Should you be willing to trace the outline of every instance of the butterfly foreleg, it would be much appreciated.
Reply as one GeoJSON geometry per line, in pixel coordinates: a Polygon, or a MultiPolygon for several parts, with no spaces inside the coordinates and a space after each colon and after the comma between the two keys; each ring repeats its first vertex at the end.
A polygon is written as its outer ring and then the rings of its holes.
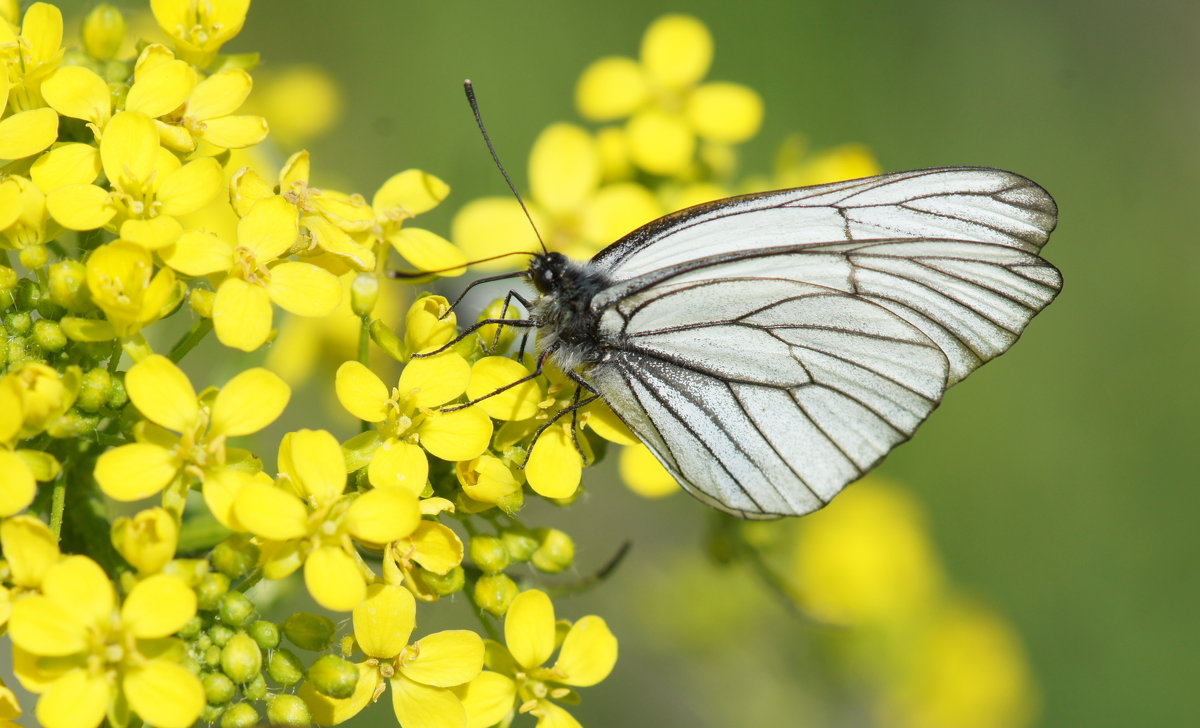
{"type": "MultiPolygon", "coordinates": [[[[457,306],[469,293],[476,286],[501,280],[505,280],[525,275],[524,271],[513,272],[480,278],[473,281],[466,286],[446,311],[440,318],[444,318],[454,311],[457,306]]],[[[510,294],[514,293],[510,290],[510,294]]]]}
{"type": "Polygon", "coordinates": [[[516,319],[494,318],[479,321],[460,332],[456,337],[445,344],[431,351],[411,354],[413,358],[424,358],[439,354],[454,346],[481,328],[490,325],[507,325],[522,328],[535,328],[540,325],[537,321],[530,319],[516,319]]]}

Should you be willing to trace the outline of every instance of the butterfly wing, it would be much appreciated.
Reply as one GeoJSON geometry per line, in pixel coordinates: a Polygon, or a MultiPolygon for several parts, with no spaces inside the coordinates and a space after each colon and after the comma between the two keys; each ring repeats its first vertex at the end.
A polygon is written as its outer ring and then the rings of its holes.
{"type": "Polygon", "coordinates": [[[820,507],[909,437],[939,401],[945,389],[1010,346],[1030,319],[1053,299],[1062,284],[1058,271],[1035,254],[1054,225],[1053,201],[1033,183],[1005,172],[965,168],[918,172],[748,197],[707,206],[651,224],[608,248],[593,260],[615,280],[612,286],[592,300],[607,358],[585,373],[593,385],[685,487],[707,503],[744,517],[799,515],[820,507]],[[815,220],[841,220],[838,236],[815,220]],[[984,240],[945,238],[948,225],[955,234],[972,234],[984,240]],[[749,244],[736,231],[748,230],[749,244]],[[877,237],[886,228],[894,237],[877,237]]]}

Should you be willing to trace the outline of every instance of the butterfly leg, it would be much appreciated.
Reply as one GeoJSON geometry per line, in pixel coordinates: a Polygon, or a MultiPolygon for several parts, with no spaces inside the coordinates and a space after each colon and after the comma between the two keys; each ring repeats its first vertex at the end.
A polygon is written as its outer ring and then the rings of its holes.
{"type": "Polygon", "coordinates": [[[539,323],[531,319],[511,319],[498,318],[494,319],[484,319],[473,324],[464,330],[452,340],[432,351],[421,353],[414,353],[412,358],[423,358],[433,356],[441,353],[452,347],[474,332],[487,325],[507,325],[516,327],[533,328],[539,327],[539,323]]]}
{"type": "MultiPolygon", "coordinates": [[[[526,311],[531,310],[532,303],[515,290],[510,290],[505,298],[498,318],[507,320],[507,314],[512,301],[515,299],[525,307],[526,311]]],[[[497,325],[496,332],[490,347],[485,348],[485,353],[491,353],[497,349],[502,331],[501,327],[497,325]]],[[[528,336],[528,331],[522,338],[521,350],[518,356],[519,360],[523,355],[526,341],[528,336]]]]}
{"type": "MultiPolygon", "coordinates": [[[[538,359],[534,371],[526,376],[502,386],[488,393],[464,403],[442,408],[441,412],[451,412],[467,408],[504,392],[526,382],[530,381],[543,374],[545,363],[554,349],[546,349],[538,359]]],[[[505,319],[492,319],[487,322],[501,322],[505,319]]]]}
{"type": "Polygon", "coordinates": [[[578,395],[582,388],[577,388],[575,401],[571,405],[560,410],[534,432],[525,461],[521,466],[522,470],[528,464],[528,460],[538,440],[543,432],[567,415],[572,414],[572,434],[576,448],[587,462],[577,438],[576,419],[578,410],[588,405],[594,401],[601,398],[596,394],[580,399],[578,395]]]}
{"type": "MultiPolygon", "coordinates": [[[[468,284],[440,318],[444,318],[457,307],[473,288],[479,285],[497,281],[511,279],[525,275],[525,271],[519,271],[515,272],[486,277],[475,280],[468,284]]],[[[510,290],[510,294],[514,293],[510,290]]]]}

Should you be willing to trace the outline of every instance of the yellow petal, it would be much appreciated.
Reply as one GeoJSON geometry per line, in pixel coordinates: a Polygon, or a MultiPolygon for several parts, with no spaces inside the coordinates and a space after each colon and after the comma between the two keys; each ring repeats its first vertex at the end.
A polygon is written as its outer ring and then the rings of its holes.
{"type": "Polygon", "coordinates": [[[0,522],[0,547],[5,555],[11,574],[10,580],[12,585],[33,589],[39,588],[46,570],[57,561],[60,555],[56,538],[45,523],[34,517],[25,515],[8,518],[0,522]]]}
{"type": "Polygon", "coordinates": [[[125,673],[122,688],[131,708],[148,724],[161,728],[186,728],[197,721],[205,704],[205,693],[199,678],[177,663],[162,659],[153,659],[138,667],[132,668],[125,673]]]}
{"type": "Polygon", "coordinates": [[[278,487],[257,481],[251,481],[242,485],[235,498],[233,510],[238,522],[249,531],[261,537],[279,541],[302,537],[307,531],[307,510],[296,496],[278,487]]]}
{"type": "Polygon", "coordinates": [[[280,172],[279,183],[281,193],[299,184],[306,187],[310,176],[311,168],[311,160],[308,150],[300,150],[287,159],[280,172]]]}
{"type": "Polygon", "coordinates": [[[540,590],[532,589],[520,593],[513,600],[506,614],[504,625],[505,642],[514,659],[523,667],[530,669],[540,666],[547,661],[555,649],[555,616],[553,604],[548,596],[540,590]]]}
{"type": "Polygon", "coordinates": [[[103,719],[109,702],[111,689],[103,675],[93,675],[88,670],[79,669],[71,671],[54,681],[38,701],[36,715],[39,723],[46,728],[92,728],[99,725],[103,719]]]}
{"type": "Polygon", "coordinates": [[[195,230],[187,230],[181,234],[171,247],[160,252],[163,261],[172,268],[189,276],[199,276],[229,270],[233,262],[233,247],[214,234],[195,230]]]}
{"type": "Polygon", "coordinates": [[[655,109],[651,109],[637,113],[628,123],[627,130],[631,156],[635,164],[650,173],[667,176],[683,172],[691,161],[695,148],[695,136],[682,117],[655,109]]]}
{"type": "Polygon", "coordinates": [[[122,624],[140,639],[150,639],[166,637],[179,631],[195,615],[197,605],[196,594],[181,577],[173,574],[155,574],[137,583],[127,596],[121,608],[122,624]]]}
{"type": "Polygon", "coordinates": [[[271,277],[267,290],[272,300],[282,308],[296,315],[316,317],[330,315],[337,307],[342,295],[342,288],[336,276],[328,271],[309,263],[292,261],[279,264],[271,268],[271,277]]]}
{"type": "Polygon", "coordinates": [[[419,524],[421,517],[417,496],[410,491],[400,488],[376,488],[360,495],[347,511],[345,524],[350,533],[358,540],[381,545],[409,536],[419,524]]]}
{"type": "Polygon", "coordinates": [[[431,454],[441,459],[450,461],[469,460],[479,456],[486,450],[492,434],[492,424],[486,413],[477,407],[470,407],[463,410],[441,413],[430,413],[418,430],[421,445],[431,454]]]}
{"type": "Polygon", "coordinates": [[[377,584],[370,587],[365,598],[353,608],[353,622],[355,638],[363,652],[368,656],[385,660],[395,658],[404,649],[415,626],[415,599],[408,590],[398,586],[385,584],[377,584]]]}
{"type": "Polygon", "coordinates": [[[366,587],[358,565],[352,557],[338,547],[324,546],[311,553],[305,563],[304,575],[307,588],[314,599],[321,606],[334,611],[350,611],[366,597],[366,587]]]}
{"type": "Polygon", "coordinates": [[[234,377],[219,392],[212,406],[211,431],[213,436],[221,434],[234,437],[258,432],[279,417],[288,403],[291,391],[289,386],[277,375],[264,368],[253,368],[234,377]]]}
{"type": "Polygon", "coordinates": [[[256,203],[251,210],[238,224],[238,244],[251,250],[261,264],[271,261],[283,254],[296,240],[298,233],[298,221],[296,209],[282,197],[274,196],[256,203]]]}
{"type": "MultiPolygon", "coordinates": [[[[466,392],[469,399],[474,400],[497,391],[512,383],[529,377],[530,371],[515,360],[499,356],[491,356],[479,360],[472,366],[470,379],[466,392]]],[[[482,400],[477,405],[491,417],[500,420],[522,420],[531,418],[538,413],[538,404],[543,398],[543,393],[536,380],[529,379],[523,383],[482,400]]]]}
{"type": "Polygon", "coordinates": [[[391,681],[393,708],[397,719],[401,726],[428,728],[461,728],[465,725],[466,713],[461,701],[449,689],[426,686],[408,679],[401,675],[396,675],[391,681]]]}
{"type": "Polygon", "coordinates": [[[186,113],[196,119],[204,121],[229,115],[238,109],[244,102],[252,89],[252,77],[244,70],[235,68],[219,71],[197,84],[188,101],[186,113]]]}
{"type": "Polygon", "coordinates": [[[516,695],[516,685],[512,679],[497,672],[485,671],[468,684],[454,689],[455,694],[459,696],[467,712],[467,728],[487,728],[495,725],[506,718],[513,710],[513,706],[516,695]]]}
{"type": "Polygon", "coordinates": [[[733,144],[745,142],[756,134],[761,126],[763,115],[763,103],[759,94],[752,89],[743,85],[724,82],[715,82],[701,85],[689,96],[685,113],[698,134],[704,138],[719,142],[733,144]]]}
{"type": "Polygon", "coordinates": [[[89,319],[77,317],[65,316],[60,322],[64,332],[71,341],[93,342],[110,341],[118,336],[111,323],[105,320],[89,319]]]}
{"type": "Polygon", "coordinates": [[[668,88],[679,89],[696,83],[707,73],[712,57],[712,38],[706,26],[694,17],[680,14],[664,15],[650,25],[643,37],[641,48],[641,60],[647,71],[656,83],[668,88]]]}
{"type": "Polygon", "coordinates": [[[36,482],[32,472],[19,457],[9,450],[0,448],[0,517],[12,516],[28,507],[36,494],[36,482]]]}
{"type": "Polygon", "coordinates": [[[351,235],[320,215],[306,215],[301,221],[302,226],[308,230],[313,242],[322,250],[337,257],[356,270],[367,271],[375,267],[375,255],[371,248],[355,240],[351,235]]]}
{"type": "Polygon", "coordinates": [[[344,456],[336,438],[327,431],[306,429],[286,434],[281,442],[279,458],[280,469],[291,477],[299,493],[312,498],[318,504],[328,503],[340,496],[345,487],[347,471],[344,456]]]}
{"type": "Polygon", "coordinates": [[[417,169],[409,169],[394,175],[383,183],[373,198],[372,205],[376,212],[391,220],[400,221],[433,209],[448,196],[450,189],[446,183],[437,177],[417,169]]]}
{"type": "Polygon", "coordinates": [[[104,493],[119,501],[134,501],[149,497],[162,491],[178,474],[183,464],[177,454],[155,444],[145,443],[130,443],[107,451],[98,458],[94,473],[97,482],[104,493]]]}
{"type": "Polygon", "coordinates": [[[36,655],[52,657],[70,655],[84,651],[88,645],[88,634],[81,614],[44,596],[33,594],[18,600],[13,604],[8,626],[8,630],[14,645],[36,655]]]}
{"type": "Polygon", "coordinates": [[[591,63],[582,73],[577,85],[575,95],[576,106],[581,116],[591,121],[609,121],[630,115],[649,99],[649,90],[642,68],[632,59],[622,57],[605,57],[591,63]]]}
{"type": "Polygon", "coordinates": [[[48,191],[46,201],[47,209],[51,216],[62,226],[72,230],[90,230],[98,228],[109,222],[116,213],[116,209],[109,204],[109,192],[100,187],[90,184],[67,184],[48,191]]]}
{"type": "Polygon", "coordinates": [[[380,422],[386,418],[389,393],[387,387],[369,368],[357,361],[346,361],[338,369],[335,376],[335,390],[339,401],[346,410],[359,419],[369,422],[380,422]]]}
{"type": "Polygon", "coordinates": [[[676,480],[645,445],[639,443],[622,449],[619,461],[619,472],[626,485],[637,494],[649,498],[659,498],[678,492],[680,488],[676,480]]]}
{"type": "Polygon", "coordinates": [[[454,531],[437,522],[423,520],[410,538],[416,550],[413,559],[424,568],[436,574],[445,574],[461,563],[463,556],[463,544],[454,531]]]}
{"type": "Polygon", "coordinates": [[[437,406],[457,397],[465,391],[471,375],[470,366],[462,356],[451,349],[436,355],[411,359],[402,371],[399,379],[398,388],[402,396],[411,398],[412,404],[418,407],[430,407],[437,406]]]}
{"type": "Polygon", "coordinates": [[[224,345],[245,351],[253,351],[263,344],[270,334],[273,314],[269,296],[263,287],[250,284],[240,279],[227,278],[218,288],[213,305],[213,320],[218,339],[224,345]]]}
{"type": "Polygon", "coordinates": [[[586,423],[596,434],[611,442],[624,445],[635,445],[641,442],[604,401],[600,400],[584,408],[587,414],[586,423]]]}
{"type": "MultiPolygon", "coordinates": [[[[148,220],[130,219],[123,222],[120,229],[120,235],[123,240],[134,243],[148,250],[158,250],[176,243],[184,231],[181,225],[174,217],[157,217],[148,220]]],[[[194,233],[201,236],[203,233],[194,233]]]]}
{"type": "MultiPolygon", "coordinates": [[[[517,202],[508,198],[481,198],[467,203],[456,213],[451,226],[451,236],[454,244],[472,260],[479,260],[504,253],[523,252],[540,252],[541,248],[536,235],[517,202]]],[[[475,267],[481,270],[511,269],[520,258],[515,257],[477,263],[475,267]]],[[[546,229],[546,220],[535,207],[531,205],[530,212],[539,229],[546,229]]]]}
{"type": "Polygon", "coordinates": [[[210,158],[203,158],[189,162],[162,179],[157,192],[157,200],[162,203],[160,215],[184,215],[194,212],[210,202],[220,193],[222,185],[222,172],[220,164],[210,158]]]}
{"type": "Polygon", "coordinates": [[[45,150],[56,140],[58,133],[58,115],[51,108],[40,108],[27,111],[18,112],[0,121],[0,159],[17,159],[29,156],[45,150]]]}
{"type": "Polygon", "coordinates": [[[437,271],[441,276],[452,277],[463,274],[466,269],[458,266],[468,263],[466,256],[448,240],[427,230],[418,228],[406,227],[388,236],[388,240],[396,250],[418,270],[429,271],[437,271]]]}
{"type": "Polygon", "coordinates": [[[582,474],[582,460],[571,435],[569,426],[557,425],[545,429],[534,445],[525,468],[526,478],[531,488],[539,494],[549,498],[567,498],[574,494],[580,482],[582,474]]]}
{"type": "Polygon", "coordinates": [[[563,708],[545,699],[539,699],[536,707],[528,712],[538,718],[535,728],[582,728],[581,724],[563,708]]]}
{"type": "Polygon", "coordinates": [[[125,106],[125,110],[141,112],[149,117],[160,117],[173,111],[183,104],[194,87],[196,75],[188,63],[181,60],[168,60],[149,67],[139,65],[134,83],[128,93],[125,106]]]}
{"type": "Polygon", "coordinates": [[[156,166],[160,149],[156,127],[150,118],[138,112],[125,111],[118,113],[109,121],[100,144],[100,152],[103,168],[111,184],[131,193],[142,192],[156,166]]]}
{"type": "Polygon", "coordinates": [[[561,681],[571,686],[584,687],[595,685],[605,679],[611,672],[616,662],[618,650],[617,640],[601,617],[585,616],[574,623],[567,634],[553,669],[565,675],[561,681]]]}
{"type": "Polygon", "coordinates": [[[101,127],[107,122],[111,112],[111,92],[106,81],[93,71],[81,66],[65,66],[59,68],[44,81],[41,88],[43,96],[48,104],[61,115],[91,122],[101,127]]]}
{"type": "Polygon", "coordinates": [[[550,212],[560,214],[574,212],[596,189],[600,180],[600,159],[595,142],[587,131],[575,125],[559,123],[552,125],[541,133],[535,143],[530,156],[530,186],[533,197],[550,212]]]}
{"type": "Polygon", "coordinates": [[[412,351],[420,352],[430,348],[440,347],[453,341],[457,333],[457,316],[450,308],[448,302],[443,296],[430,295],[420,297],[412,303],[405,317],[405,339],[412,351]]]}
{"type": "Polygon", "coordinates": [[[269,133],[268,121],[260,116],[240,115],[213,119],[205,122],[205,127],[202,137],[204,141],[223,149],[240,149],[257,144],[265,139],[269,133]]]}
{"type": "Polygon", "coordinates": [[[56,6],[42,2],[37,2],[30,5],[22,21],[21,35],[28,44],[28,52],[33,64],[38,65],[54,60],[60,51],[62,41],[63,23],[61,11],[56,6]]]}
{"type": "Polygon", "coordinates": [[[424,489],[428,476],[429,466],[425,451],[415,445],[395,440],[387,440],[377,449],[368,466],[368,480],[375,488],[398,488],[419,496],[424,489]]]}
{"type": "Polygon", "coordinates": [[[206,472],[203,485],[203,496],[211,514],[224,526],[232,530],[244,530],[237,521],[233,509],[237,494],[245,484],[254,481],[262,482],[267,485],[271,485],[270,477],[261,472],[252,474],[235,468],[214,468],[206,472]]]}
{"type": "Polygon", "coordinates": [[[195,425],[199,412],[196,394],[186,374],[168,358],[156,354],[147,357],[133,366],[126,375],[126,387],[133,403],[146,418],[168,429],[178,432],[190,431],[195,425]]]}
{"type": "Polygon", "coordinates": [[[600,189],[584,208],[581,223],[581,232],[585,238],[604,244],[616,240],[640,226],[662,216],[665,211],[658,199],[649,189],[640,184],[629,182],[608,185],[600,189]]]}
{"type": "Polygon", "coordinates": [[[401,673],[410,679],[423,684],[441,687],[451,687],[467,683],[479,675],[483,667],[484,651],[483,641],[477,633],[466,630],[447,630],[428,635],[416,643],[416,656],[401,665],[401,673]]]}

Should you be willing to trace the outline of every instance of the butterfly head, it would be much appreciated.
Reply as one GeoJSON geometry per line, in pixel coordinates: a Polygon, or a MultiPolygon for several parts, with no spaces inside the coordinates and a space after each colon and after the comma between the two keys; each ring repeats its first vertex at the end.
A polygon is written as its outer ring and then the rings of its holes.
{"type": "Polygon", "coordinates": [[[534,257],[527,271],[530,281],[540,294],[545,295],[558,289],[561,285],[564,273],[569,265],[570,261],[563,253],[551,252],[534,257]]]}

